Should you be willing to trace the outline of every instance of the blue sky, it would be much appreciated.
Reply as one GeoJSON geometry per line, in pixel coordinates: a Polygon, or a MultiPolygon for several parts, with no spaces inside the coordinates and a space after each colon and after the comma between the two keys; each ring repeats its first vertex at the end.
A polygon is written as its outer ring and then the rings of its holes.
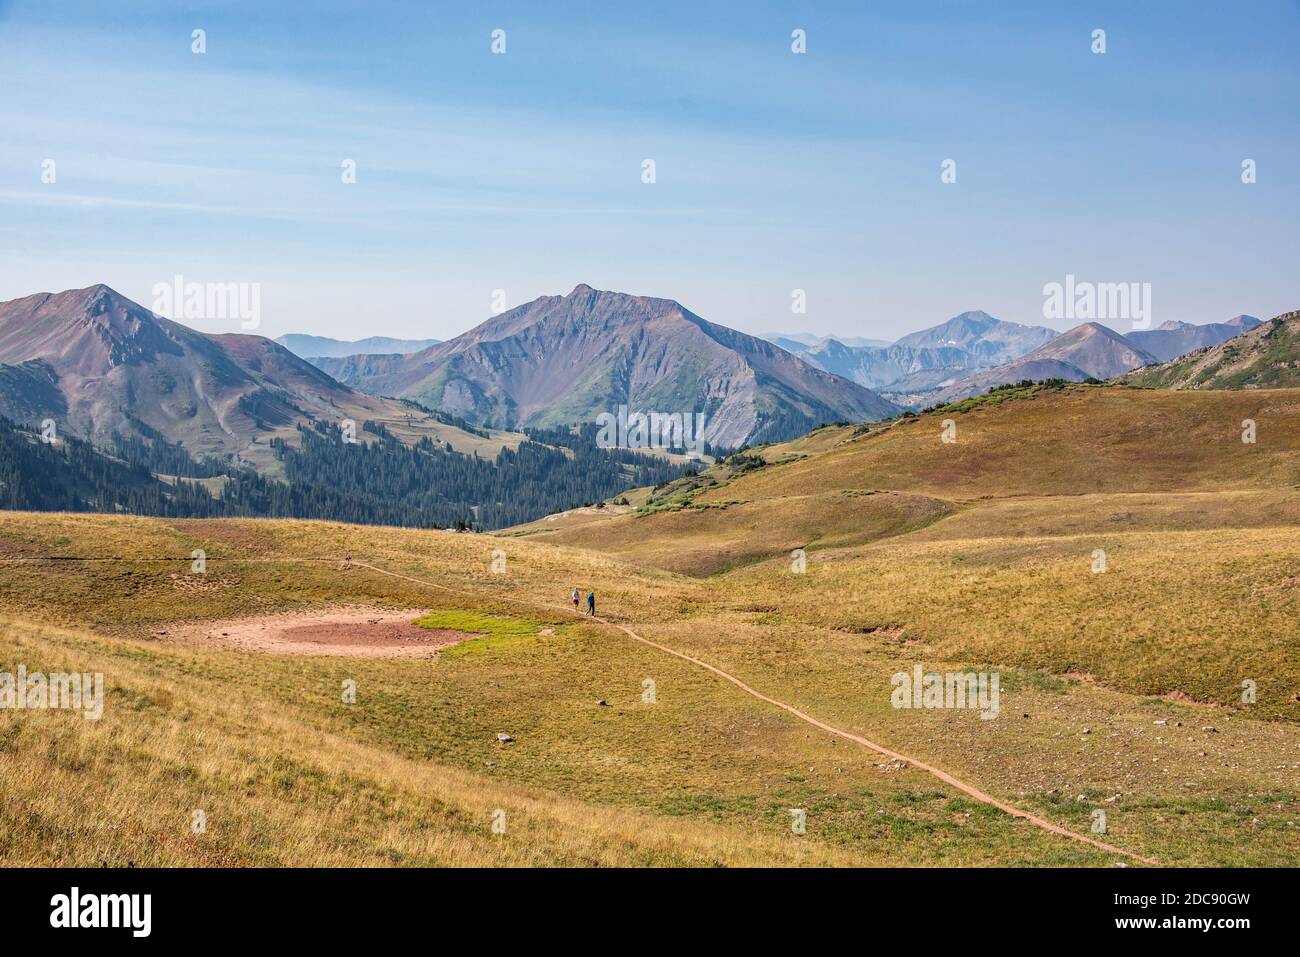
{"type": "MultiPolygon", "coordinates": [[[[154,283],[172,280],[261,283],[262,331],[447,338],[489,317],[492,291],[504,288],[508,305],[589,285],[677,299],[703,317],[748,331],[812,331],[890,339],[975,307],[1009,320],[1042,324],[1043,285],[1071,274],[1098,282],[1151,282],[1154,320],[1220,321],[1243,311],[1265,317],[1300,305],[1300,65],[1300,5],[1294,0],[1230,3],[666,3],[131,3],[0,0],[0,299],[104,282],[148,306],[154,283]],[[792,29],[807,30],[807,54],[790,52],[792,29]],[[807,290],[807,314],[790,313],[794,288],[807,290]],[[207,30],[207,53],[191,53],[192,29],[207,30]],[[1241,184],[1244,158],[1257,161],[1258,183],[1241,184]],[[957,183],[940,183],[940,163],[956,160],[957,183]],[[342,160],[357,161],[357,183],[341,183],[342,160]],[[506,30],[506,54],[492,55],[490,33],[506,30]],[[1106,54],[1089,51],[1094,28],[1106,30],[1106,54]],[[655,159],[657,183],[640,182],[644,158],[655,159]],[[57,182],[40,182],[44,159],[56,161],[57,182]]],[[[230,322],[202,321],[206,331],[236,331],[230,322]]]]}

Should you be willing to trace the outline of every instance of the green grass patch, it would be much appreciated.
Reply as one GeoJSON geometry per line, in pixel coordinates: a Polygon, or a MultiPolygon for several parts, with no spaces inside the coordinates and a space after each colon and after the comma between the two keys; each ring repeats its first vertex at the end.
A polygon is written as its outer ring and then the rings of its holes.
{"type": "Polygon", "coordinates": [[[1073,684],[1079,683],[1072,679],[1063,679],[1042,671],[1000,669],[1000,691],[1013,691],[1034,690],[1063,695],[1073,684]]]}
{"type": "Polygon", "coordinates": [[[414,620],[417,626],[428,629],[452,630],[475,634],[494,636],[516,636],[537,634],[541,627],[540,623],[526,618],[506,615],[490,615],[464,610],[436,610],[414,620]]]}
{"type": "Polygon", "coordinates": [[[423,628],[452,630],[482,636],[443,649],[441,654],[446,657],[455,658],[499,650],[535,640],[542,627],[541,623],[524,617],[505,615],[491,615],[465,610],[435,610],[416,620],[415,624],[423,628]]]}

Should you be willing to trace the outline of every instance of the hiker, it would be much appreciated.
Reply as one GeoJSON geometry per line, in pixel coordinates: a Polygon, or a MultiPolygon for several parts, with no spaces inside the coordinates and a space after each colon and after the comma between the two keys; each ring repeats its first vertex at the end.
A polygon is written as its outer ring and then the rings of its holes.
{"type": "Polygon", "coordinates": [[[595,609],[595,600],[594,591],[590,591],[587,597],[588,614],[594,617],[595,609]]]}
{"type": "Polygon", "coordinates": [[[571,600],[575,610],[575,614],[579,612],[580,595],[579,591],[576,587],[572,589],[571,600]]]}

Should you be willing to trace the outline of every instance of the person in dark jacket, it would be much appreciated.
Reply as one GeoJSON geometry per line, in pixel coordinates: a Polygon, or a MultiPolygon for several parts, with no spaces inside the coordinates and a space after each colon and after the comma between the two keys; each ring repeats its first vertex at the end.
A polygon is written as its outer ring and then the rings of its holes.
{"type": "Polygon", "coordinates": [[[594,591],[589,591],[587,598],[588,614],[594,617],[595,611],[595,600],[594,591]]]}

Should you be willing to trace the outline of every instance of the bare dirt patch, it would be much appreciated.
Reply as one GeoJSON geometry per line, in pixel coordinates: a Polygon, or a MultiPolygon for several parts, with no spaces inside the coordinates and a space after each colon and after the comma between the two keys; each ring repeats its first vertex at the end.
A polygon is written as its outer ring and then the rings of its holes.
{"type": "Polygon", "coordinates": [[[437,657],[438,650],[478,636],[463,632],[419,627],[412,622],[426,612],[420,609],[399,610],[346,606],[244,618],[172,624],[151,634],[155,639],[188,644],[201,644],[253,652],[294,655],[427,659],[437,657]]]}

